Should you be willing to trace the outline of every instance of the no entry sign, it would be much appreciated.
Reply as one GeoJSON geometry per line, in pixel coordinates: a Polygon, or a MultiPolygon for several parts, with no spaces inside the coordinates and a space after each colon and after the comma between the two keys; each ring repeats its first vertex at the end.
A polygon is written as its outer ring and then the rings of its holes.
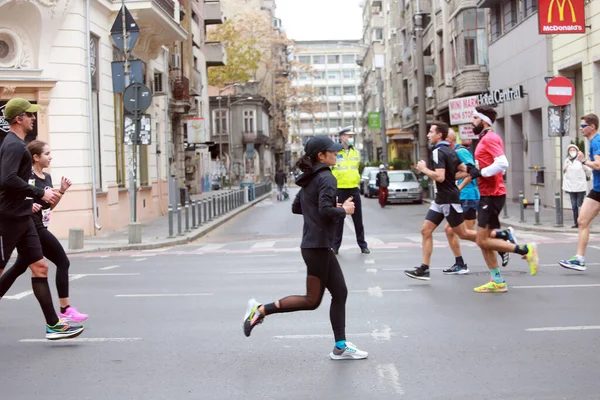
{"type": "Polygon", "coordinates": [[[573,83],[567,78],[562,76],[558,76],[553,78],[549,80],[546,86],[546,96],[551,103],[558,106],[562,106],[566,105],[570,103],[574,96],[575,89],[573,83]]]}

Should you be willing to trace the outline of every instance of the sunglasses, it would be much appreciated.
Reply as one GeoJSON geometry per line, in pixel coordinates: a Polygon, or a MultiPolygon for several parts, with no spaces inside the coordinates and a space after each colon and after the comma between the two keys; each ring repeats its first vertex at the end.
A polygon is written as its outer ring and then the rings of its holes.
{"type": "Polygon", "coordinates": [[[580,128],[583,129],[589,126],[588,124],[582,124],[581,123],[580,128]]]}

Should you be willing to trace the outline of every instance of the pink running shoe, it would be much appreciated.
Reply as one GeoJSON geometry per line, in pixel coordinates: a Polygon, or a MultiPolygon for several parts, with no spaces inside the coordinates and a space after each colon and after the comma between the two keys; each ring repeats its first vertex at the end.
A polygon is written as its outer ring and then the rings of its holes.
{"type": "Polygon", "coordinates": [[[72,307],[70,307],[63,313],[59,312],[59,318],[63,319],[70,322],[75,322],[77,323],[85,321],[88,317],[88,316],[89,315],[78,312],[76,308],[72,307]]]}

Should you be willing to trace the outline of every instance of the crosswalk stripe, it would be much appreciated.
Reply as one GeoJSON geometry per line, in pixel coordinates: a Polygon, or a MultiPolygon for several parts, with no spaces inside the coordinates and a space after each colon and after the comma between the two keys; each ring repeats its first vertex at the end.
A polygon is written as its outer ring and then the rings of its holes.
{"type": "Polygon", "coordinates": [[[198,251],[214,251],[219,250],[226,246],[228,244],[226,243],[212,243],[203,246],[195,250],[198,251]]]}
{"type": "Polygon", "coordinates": [[[385,244],[384,241],[378,238],[372,237],[367,237],[366,240],[369,245],[383,245],[385,244]]]}
{"type": "Polygon", "coordinates": [[[250,247],[252,248],[250,249],[263,249],[270,248],[274,247],[274,246],[276,242],[274,241],[267,241],[265,242],[259,242],[250,247]]]}

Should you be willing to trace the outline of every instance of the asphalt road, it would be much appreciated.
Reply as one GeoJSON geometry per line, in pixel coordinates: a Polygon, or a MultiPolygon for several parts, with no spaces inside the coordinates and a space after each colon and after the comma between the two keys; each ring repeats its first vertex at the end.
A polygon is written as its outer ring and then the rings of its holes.
{"type": "Polygon", "coordinates": [[[594,237],[588,255],[589,271],[580,274],[559,268],[555,261],[573,255],[576,239],[574,235],[518,232],[521,241],[534,240],[540,244],[542,266],[537,276],[530,277],[526,263],[515,256],[503,273],[510,287],[507,294],[475,294],[472,289],[490,279],[478,248],[464,245],[463,254],[472,272],[464,276],[444,276],[440,271],[454,262],[443,233],[436,233],[431,282],[412,281],[401,272],[420,263],[419,229],[428,206],[424,205],[395,205],[380,209],[375,199],[363,200],[366,232],[372,255],[361,255],[348,225],[339,257],[350,293],[347,305],[347,338],[371,354],[366,361],[333,361],[328,358],[333,342],[328,316],[329,298],[327,294],[319,310],[270,316],[247,339],[242,332],[242,320],[247,300],[252,297],[266,303],[290,294],[303,294],[305,286],[305,267],[298,251],[302,220],[290,212],[291,202],[265,201],[237,217],[198,242],[187,246],[149,251],[72,256],[71,303],[91,315],[79,340],[46,342],[42,314],[30,290],[29,278],[22,277],[0,303],[0,400],[23,399],[453,399],[598,399],[600,391],[598,350],[600,283],[599,262],[600,238],[594,237]]]}

